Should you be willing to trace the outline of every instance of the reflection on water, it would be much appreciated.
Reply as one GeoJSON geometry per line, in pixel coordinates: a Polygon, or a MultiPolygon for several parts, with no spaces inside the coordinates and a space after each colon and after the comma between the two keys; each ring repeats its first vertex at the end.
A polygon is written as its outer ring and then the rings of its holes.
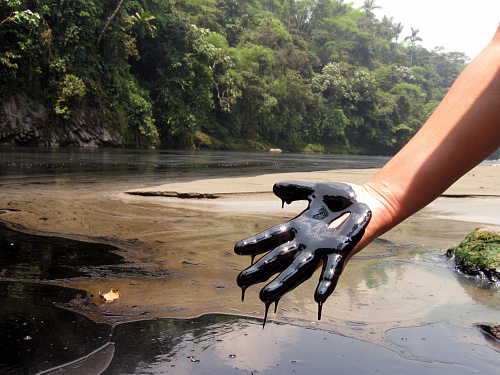
{"type": "MultiPolygon", "coordinates": [[[[15,176],[62,176],[66,175],[98,181],[103,178],[126,176],[133,179],[188,179],[204,177],[223,177],[266,174],[267,173],[304,172],[339,169],[361,169],[382,167],[391,158],[383,156],[288,153],[253,152],[193,150],[182,151],[133,149],[71,148],[63,148],[57,149],[1,146],[0,151],[0,177],[15,176]]],[[[484,165],[500,164],[500,160],[484,160],[484,165]]]]}
{"type": "MultiPolygon", "coordinates": [[[[491,348],[464,343],[456,340],[448,329],[439,325],[394,329],[386,333],[386,339],[394,345],[392,351],[374,344],[326,331],[288,324],[269,322],[263,331],[261,319],[228,315],[210,314],[193,319],[159,319],[139,321],[114,325],[98,324],[67,308],[80,304],[92,304],[83,291],[56,286],[4,278],[0,283],[0,331],[0,374],[34,374],[40,372],[54,374],[249,374],[279,374],[298,373],[331,374],[334,367],[336,374],[404,373],[409,374],[458,374],[493,373],[500,365],[500,354],[491,348]]],[[[107,245],[91,244],[51,237],[33,236],[2,228],[4,238],[0,242],[0,254],[10,253],[6,272],[19,269],[19,265],[25,263],[35,266],[40,260],[30,255],[55,253],[48,259],[60,260],[57,254],[63,249],[67,250],[66,258],[74,269],[93,263],[80,250],[70,251],[72,247],[85,249],[106,259],[120,261],[113,252],[114,248],[107,245]]],[[[415,269],[409,268],[410,259],[417,252],[424,262],[429,264],[431,273],[434,253],[427,249],[413,250],[389,265],[376,251],[367,258],[375,263],[367,268],[366,287],[375,290],[382,284],[396,285],[415,282],[415,269]],[[398,280],[390,280],[402,270],[398,280]]],[[[41,274],[47,279],[60,277],[59,270],[48,265],[41,274]]],[[[405,291],[400,301],[423,301],[405,291]]],[[[366,324],[362,322],[346,322],[361,332],[366,324]]],[[[379,246],[406,248],[383,241],[377,241],[379,246]]],[[[443,305],[452,305],[455,301],[452,295],[443,305]]],[[[34,274],[29,273],[14,276],[36,278],[34,274]]],[[[471,283],[470,288],[479,289],[471,283]]]]}
{"type": "Polygon", "coordinates": [[[53,286],[25,283],[1,282],[0,291],[4,304],[0,321],[2,332],[0,339],[0,374],[34,374],[40,372],[54,374],[213,374],[332,374],[332,368],[335,374],[453,374],[494,373],[500,364],[500,356],[494,350],[456,341],[444,327],[436,326],[394,330],[387,333],[388,339],[401,349],[401,356],[394,352],[366,342],[324,331],[270,322],[263,331],[261,320],[227,315],[206,315],[193,319],[161,319],[121,324],[115,327],[95,323],[77,314],[58,307],[58,303],[74,298],[81,292],[53,286]]]}
{"type": "Polygon", "coordinates": [[[414,327],[390,330],[386,334],[387,339],[397,345],[405,349],[409,357],[435,363],[454,363],[456,368],[465,368],[467,373],[491,374],[498,371],[500,359],[499,354],[490,349],[462,342],[456,341],[451,332],[445,325],[439,324],[432,324],[421,327],[414,327]]]}
{"type": "Polygon", "coordinates": [[[197,150],[185,151],[113,149],[57,149],[0,147],[0,176],[31,175],[59,176],[63,175],[82,176],[92,179],[126,176],[130,178],[176,178],[174,179],[213,176],[238,176],[271,173],[313,171],[350,168],[355,169],[380,167],[387,162],[388,157],[380,157],[353,155],[305,154],[297,153],[241,152],[209,151],[197,150]]]}
{"type": "Polygon", "coordinates": [[[111,326],[96,323],[78,314],[55,306],[58,303],[66,303],[80,296],[84,296],[85,292],[61,287],[23,282],[1,281],[0,286],[0,374],[32,374],[42,370],[74,360],[91,352],[109,341],[111,326]]]}
{"type": "Polygon", "coordinates": [[[83,276],[88,277],[116,273],[119,269],[119,265],[124,263],[123,257],[115,253],[118,249],[114,246],[102,244],[97,245],[90,243],[46,236],[31,235],[7,228],[4,224],[0,223],[0,258],[1,276],[18,279],[35,279],[46,280],[63,279],[83,276]]]}
{"type": "MultiPolygon", "coordinates": [[[[168,320],[148,321],[124,324],[117,327],[111,338],[116,346],[115,357],[105,374],[288,374],[381,374],[457,374],[494,373],[500,364],[500,356],[493,350],[472,345],[456,343],[448,332],[432,331],[428,329],[414,328],[415,335],[420,335],[421,341],[426,340],[426,350],[406,359],[393,352],[375,345],[323,331],[282,324],[271,323],[262,331],[261,321],[245,318],[220,315],[207,315],[191,320],[168,320]],[[457,350],[467,358],[456,362],[450,351],[457,350]],[[443,340],[448,348],[442,350],[443,340]]],[[[404,343],[414,342],[412,338],[404,343]]]]}
{"type": "Polygon", "coordinates": [[[167,182],[211,177],[348,168],[380,167],[388,158],[322,155],[213,152],[174,152],[154,150],[124,150],[26,149],[0,148],[1,215],[3,219],[22,224],[25,217],[42,230],[59,231],[107,238],[120,247],[20,234],[1,228],[0,253],[0,329],[1,373],[29,374],[57,367],[56,373],[98,373],[108,366],[107,374],[137,373],[250,374],[253,370],[270,374],[291,373],[473,373],[468,363],[458,365],[456,357],[428,359],[409,345],[408,340],[391,339],[383,333],[391,329],[446,321],[455,337],[441,330],[417,333],[428,338],[435,331],[452,348],[458,337],[481,345],[481,358],[467,352],[473,362],[497,363],[498,353],[482,349],[485,339],[474,327],[475,322],[497,323],[500,306],[500,297],[497,290],[455,273],[441,256],[447,246],[458,243],[471,228],[471,224],[415,217],[402,224],[354,258],[346,269],[335,294],[328,302],[323,321],[315,322],[316,306],[313,297],[316,280],[298,288],[284,298],[273,321],[262,331],[261,320],[224,315],[230,313],[262,317],[262,305],[257,298],[241,303],[239,290],[234,282],[237,273],[248,264],[231,252],[235,241],[282,220],[287,214],[247,216],[236,213],[206,212],[194,205],[189,208],[146,202],[121,201],[115,197],[124,190],[167,182]],[[111,286],[120,289],[121,297],[116,303],[100,304],[92,295],[111,286]],[[163,319],[192,317],[204,314],[197,319],[163,319]],[[93,319],[107,324],[98,324],[80,314],[93,319]],[[47,284],[57,284],[75,288],[71,289],[47,284]],[[350,338],[334,334],[329,331],[340,332],[350,338]],[[324,330],[305,329],[318,326],[324,330]]]}

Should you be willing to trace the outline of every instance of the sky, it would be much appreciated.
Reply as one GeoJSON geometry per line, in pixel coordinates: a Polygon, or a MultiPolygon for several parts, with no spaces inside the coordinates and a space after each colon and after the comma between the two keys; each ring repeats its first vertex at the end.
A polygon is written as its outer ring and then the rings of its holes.
{"type": "MultiPolygon", "coordinates": [[[[444,47],[444,52],[465,52],[472,60],[490,42],[500,23],[500,0],[375,0],[375,5],[383,7],[374,11],[376,17],[380,20],[386,15],[393,18],[395,23],[401,23],[404,27],[400,40],[411,34],[411,27],[419,30],[419,35],[422,39],[421,45],[429,51],[440,46],[444,47]]],[[[353,0],[355,8],[361,7],[365,0],[353,0]]]]}

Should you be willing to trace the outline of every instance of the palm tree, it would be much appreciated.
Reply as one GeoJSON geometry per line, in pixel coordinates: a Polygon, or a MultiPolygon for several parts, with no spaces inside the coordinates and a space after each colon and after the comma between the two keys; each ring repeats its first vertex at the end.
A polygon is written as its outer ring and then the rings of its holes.
{"type": "Polygon", "coordinates": [[[363,10],[368,17],[372,18],[374,17],[373,10],[378,9],[382,9],[382,7],[375,5],[375,1],[377,0],[365,0],[365,1],[362,7],[363,10]]]}
{"type": "Polygon", "coordinates": [[[395,42],[397,44],[399,36],[403,30],[404,28],[400,21],[398,24],[393,24],[393,30],[395,42]]]}
{"type": "Polygon", "coordinates": [[[410,68],[412,67],[415,48],[416,42],[421,41],[422,41],[422,37],[421,39],[417,34],[420,32],[417,28],[416,30],[411,27],[411,35],[410,35],[405,38],[405,42],[409,40],[411,49],[410,50],[410,68]]]}
{"type": "Polygon", "coordinates": [[[402,32],[404,28],[400,21],[398,24],[394,23],[392,25],[392,39],[390,40],[394,39],[394,44],[395,50],[397,53],[398,41],[399,37],[402,32]]]}
{"type": "Polygon", "coordinates": [[[384,15],[381,22],[380,27],[381,25],[381,35],[385,38],[389,38],[387,39],[392,40],[392,36],[393,32],[392,33],[393,25],[393,17],[390,17],[390,18],[385,15],[384,15]]]}
{"type": "Polygon", "coordinates": [[[135,39],[143,29],[150,34],[152,34],[156,31],[156,27],[149,22],[155,19],[155,17],[146,12],[141,13],[140,15],[137,11],[134,15],[130,16],[129,21],[132,26],[136,29],[136,33],[134,37],[135,39]]]}

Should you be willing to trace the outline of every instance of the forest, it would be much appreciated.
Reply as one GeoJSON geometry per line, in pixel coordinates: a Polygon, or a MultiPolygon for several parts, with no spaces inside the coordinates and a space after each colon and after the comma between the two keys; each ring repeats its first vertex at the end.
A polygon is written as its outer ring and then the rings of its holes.
{"type": "Polygon", "coordinates": [[[376,0],[367,0],[361,8],[341,0],[0,0],[0,101],[14,93],[23,93],[32,107],[43,106],[46,111],[45,121],[63,128],[82,118],[91,123],[101,124],[122,134],[124,147],[196,148],[225,149],[261,149],[278,148],[289,151],[388,154],[394,153],[407,142],[431,114],[469,60],[462,52],[445,52],[441,46],[429,51],[421,46],[418,25],[402,25],[388,15],[379,20],[375,17],[376,0]]]}

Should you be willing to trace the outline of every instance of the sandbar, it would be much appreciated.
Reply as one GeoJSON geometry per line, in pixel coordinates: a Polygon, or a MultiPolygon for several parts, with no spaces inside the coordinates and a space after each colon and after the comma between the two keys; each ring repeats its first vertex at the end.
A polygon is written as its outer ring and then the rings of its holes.
{"type": "MultiPolygon", "coordinates": [[[[205,208],[209,208],[227,211],[263,211],[274,210],[279,206],[279,202],[272,192],[272,185],[278,181],[297,180],[310,182],[327,181],[335,181],[362,184],[374,176],[379,169],[347,169],[343,170],[272,174],[248,177],[209,179],[187,182],[171,183],[145,188],[134,188],[123,193],[135,197],[154,198],[175,198],[183,200],[183,204],[190,200],[196,204],[203,204],[205,208]]],[[[500,196],[500,165],[480,165],[469,172],[450,187],[437,199],[426,207],[424,212],[433,214],[438,218],[447,218],[453,220],[469,221],[487,224],[500,225],[500,196]]],[[[176,199],[171,199],[170,203],[175,204],[176,199]]]]}
{"type": "MultiPolygon", "coordinates": [[[[258,298],[258,286],[248,289],[246,301],[241,302],[241,293],[235,282],[238,273],[249,265],[250,259],[233,254],[233,246],[237,241],[290,218],[301,211],[301,201],[281,208],[281,201],[272,194],[272,185],[281,180],[366,182],[378,169],[352,169],[319,172],[270,174],[259,176],[209,179],[142,187],[139,180],[82,185],[58,180],[58,184],[34,183],[33,178],[4,180],[0,197],[0,219],[21,230],[94,242],[112,243],[120,247],[126,260],[144,271],[133,278],[108,275],[99,278],[55,280],[49,283],[87,291],[89,296],[114,288],[120,289],[120,299],[115,303],[103,304],[96,299],[75,304],[72,309],[96,321],[114,324],[128,321],[161,318],[190,318],[209,313],[216,313],[263,317],[263,305],[258,298]]],[[[499,306],[499,295],[463,283],[449,268],[441,266],[446,260],[434,258],[448,247],[458,244],[469,231],[484,224],[498,224],[497,214],[500,210],[500,167],[483,165],[475,168],[447,190],[443,195],[423,210],[384,235],[381,243],[375,243],[362,252],[364,256],[352,260],[342,276],[334,296],[328,301],[321,322],[316,321],[316,306],[313,297],[316,280],[310,280],[283,298],[276,315],[272,314],[269,319],[330,330],[384,345],[383,333],[389,329],[419,325],[445,320],[455,327],[472,327],[471,322],[493,320],[498,311],[483,306],[499,306]],[[377,257],[390,252],[385,244],[390,244],[397,255],[391,258],[377,257]]],[[[474,328],[464,328],[470,342],[482,342],[474,328]]]]}

